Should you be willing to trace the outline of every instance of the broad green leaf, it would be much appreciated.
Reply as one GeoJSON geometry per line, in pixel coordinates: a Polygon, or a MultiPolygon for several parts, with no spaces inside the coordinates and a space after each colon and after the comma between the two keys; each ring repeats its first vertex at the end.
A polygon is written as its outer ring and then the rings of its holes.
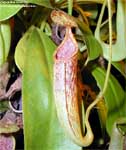
{"type": "Polygon", "coordinates": [[[53,62],[53,53],[56,47],[50,39],[40,29],[33,27],[33,28],[28,38],[27,43],[26,45],[26,42],[24,46],[25,48],[25,62],[23,68],[23,89],[22,93],[23,97],[23,104],[24,126],[24,131],[25,149],[28,150],[36,149],[47,150],[81,150],[81,147],[76,146],[78,145],[73,144],[73,142],[68,139],[62,130],[57,119],[54,101],[53,94],[52,76],[53,62]]]}
{"type": "Polygon", "coordinates": [[[126,134],[122,132],[122,134],[119,128],[119,126],[123,126],[124,128],[124,125],[126,129],[126,118],[119,118],[114,124],[113,126],[111,138],[109,148],[109,150],[124,150],[125,137],[124,134],[126,134]]]}
{"type": "MultiPolygon", "coordinates": [[[[24,65],[24,61],[26,56],[27,47],[26,49],[27,46],[27,43],[29,39],[29,37],[32,32],[34,28],[35,27],[31,27],[23,36],[18,43],[16,47],[15,56],[15,60],[16,64],[20,70],[22,73],[23,71],[24,65]]],[[[41,37],[41,41],[46,49],[51,49],[49,48],[53,45],[48,44],[47,44],[46,40],[47,42],[49,38],[46,36],[45,35],[42,31],[41,34],[39,36],[41,37]]],[[[51,57],[49,57],[49,58],[52,57],[52,53],[51,52],[47,50],[46,52],[45,50],[45,54],[51,57]]],[[[52,72],[52,66],[49,64],[52,63],[49,59],[48,61],[49,65],[48,64],[51,74],[52,72]]],[[[54,48],[54,43],[53,46],[54,48]]],[[[52,44],[52,42],[50,43],[52,44]]],[[[48,59],[48,57],[46,58],[48,59]]]]}
{"type": "Polygon", "coordinates": [[[54,62],[53,55],[55,48],[56,50],[56,45],[52,42],[46,34],[40,30],[38,30],[38,31],[41,41],[39,41],[43,44],[44,50],[43,48],[44,51],[47,63],[46,65],[48,66],[48,70],[50,75],[51,80],[53,76],[53,60],[54,62]]]}
{"type": "Polygon", "coordinates": [[[16,14],[23,6],[24,5],[19,4],[15,4],[5,3],[5,4],[1,2],[0,3],[0,13],[1,11],[0,16],[0,21],[6,20],[10,18],[16,14]]]}
{"type": "Polygon", "coordinates": [[[10,50],[11,40],[11,29],[9,21],[7,20],[8,21],[4,21],[0,22],[0,46],[1,44],[0,49],[0,66],[4,63],[5,63],[8,56],[9,50],[10,50]]]}
{"type": "Polygon", "coordinates": [[[2,35],[4,43],[5,54],[4,58],[5,57],[4,59],[6,60],[7,57],[10,49],[11,41],[11,28],[10,23],[7,19],[7,21],[4,21],[0,23],[0,28],[2,35]]]}
{"type": "Polygon", "coordinates": [[[18,43],[16,47],[15,54],[15,62],[17,66],[20,70],[22,73],[23,71],[24,65],[24,61],[26,54],[27,49],[26,48],[27,43],[29,36],[33,29],[33,27],[31,27],[23,36],[18,43]]]}
{"type": "Polygon", "coordinates": [[[83,37],[83,39],[87,47],[88,53],[88,61],[96,59],[100,55],[102,54],[102,48],[98,41],[96,40],[92,33],[90,29],[85,23],[78,20],[77,22],[81,31],[82,31],[83,37]]]}
{"type": "MultiPolygon", "coordinates": [[[[107,108],[108,112],[107,113],[107,120],[106,125],[108,133],[111,135],[112,129],[114,123],[117,119],[118,118],[124,116],[126,116],[125,106],[126,106],[125,104],[126,102],[124,98],[124,92],[122,88],[118,82],[113,75],[110,75],[108,85],[108,87],[104,96],[105,101],[107,108]]],[[[102,90],[103,88],[106,74],[105,70],[102,69],[98,67],[96,68],[92,71],[92,73],[97,82],[98,87],[102,90]]]]}
{"type": "MultiPolygon", "coordinates": [[[[126,16],[126,2],[125,4],[124,0],[118,0],[117,3],[117,11],[116,22],[117,38],[116,43],[112,45],[112,61],[119,61],[125,58],[126,58],[126,18],[125,20],[126,16]]],[[[103,42],[100,37],[100,26],[102,19],[98,21],[100,21],[100,23],[97,27],[95,31],[95,37],[97,38],[101,45],[103,50],[103,56],[107,59],[109,59],[109,45],[103,42]]]]}
{"type": "Polygon", "coordinates": [[[95,39],[93,35],[88,35],[90,34],[85,35],[84,33],[84,40],[85,40],[88,51],[88,61],[94,60],[95,59],[99,57],[102,53],[102,48],[98,41],[95,39]]]}
{"type": "Polygon", "coordinates": [[[0,65],[2,65],[4,61],[4,42],[1,31],[0,32],[0,65]]]}

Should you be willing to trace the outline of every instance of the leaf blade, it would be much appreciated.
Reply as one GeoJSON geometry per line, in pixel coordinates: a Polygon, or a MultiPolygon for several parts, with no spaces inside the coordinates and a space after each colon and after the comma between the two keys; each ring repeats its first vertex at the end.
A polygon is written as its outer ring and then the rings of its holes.
{"type": "Polygon", "coordinates": [[[2,3],[0,3],[0,12],[3,12],[1,13],[0,14],[0,21],[3,21],[8,19],[16,14],[23,6],[24,5],[16,4],[12,4],[6,3],[8,4],[4,3],[6,4],[2,3]]]}

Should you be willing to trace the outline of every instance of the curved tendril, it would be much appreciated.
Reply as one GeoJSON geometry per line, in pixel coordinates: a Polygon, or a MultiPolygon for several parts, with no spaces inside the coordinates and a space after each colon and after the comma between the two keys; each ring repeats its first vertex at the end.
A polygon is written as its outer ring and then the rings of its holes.
{"type": "MultiPolygon", "coordinates": [[[[107,0],[108,2],[108,8],[109,22],[109,61],[108,63],[106,76],[104,84],[103,89],[98,95],[96,99],[90,104],[86,111],[85,120],[85,122],[88,121],[89,116],[90,114],[91,109],[102,99],[103,99],[103,97],[107,89],[109,78],[111,66],[112,58],[112,18],[111,14],[112,16],[111,7],[111,1],[109,0],[107,0]]],[[[104,5],[103,3],[103,7],[105,6],[106,0],[105,0],[104,5]]]]}

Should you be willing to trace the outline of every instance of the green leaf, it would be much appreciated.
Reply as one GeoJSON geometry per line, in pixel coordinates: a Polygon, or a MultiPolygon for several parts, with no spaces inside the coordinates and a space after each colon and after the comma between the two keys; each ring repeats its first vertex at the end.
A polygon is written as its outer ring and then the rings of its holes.
{"type": "Polygon", "coordinates": [[[7,5],[5,2],[5,4],[1,2],[0,5],[0,12],[3,12],[1,13],[0,14],[0,21],[6,20],[10,18],[16,14],[23,6],[24,5],[18,4],[11,4],[7,3],[7,5]]]}
{"type": "Polygon", "coordinates": [[[4,63],[6,62],[10,48],[11,42],[11,29],[10,24],[8,20],[0,22],[0,46],[1,44],[0,49],[0,66],[4,63]]]}
{"type": "Polygon", "coordinates": [[[98,42],[94,37],[93,35],[89,34],[86,35],[85,33],[84,36],[86,44],[88,51],[88,61],[94,60],[95,59],[99,57],[102,53],[102,48],[100,44],[98,42]]]}
{"type": "MultiPolygon", "coordinates": [[[[117,38],[116,43],[112,45],[112,61],[119,61],[125,58],[126,58],[126,18],[125,20],[126,16],[126,2],[125,4],[124,0],[120,0],[116,2],[118,3],[117,6],[117,13],[116,22],[117,38]]],[[[109,45],[103,42],[100,37],[100,27],[101,21],[100,19],[100,23],[97,27],[95,31],[95,37],[97,38],[101,45],[103,49],[103,55],[108,61],[109,57],[109,45]]]]}
{"type": "Polygon", "coordinates": [[[78,145],[73,144],[73,142],[68,139],[62,130],[57,119],[54,101],[53,94],[52,76],[53,64],[53,53],[56,47],[54,44],[45,33],[43,33],[40,29],[33,27],[27,41],[27,45],[26,42],[24,46],[26,51],[25,52],[25,62],[23,68],[23,89],[22,93],[23,97],[23,104],[24,126],[24,131],[25,149],[28,150],[36,149],[47,150],[81,150],[81,147],[76,146],[78,145]]]}
{"type": "MultiPolygon", "coordinates": [[[[112,129],[114,123],[117,119],[118,118],[124,116],[126,116],[125,105],[126,107],[126,102],[124,98],[124,92],[122,88],[118,82],[113,75],[110,75],[108,85],[108,87],[104,96],[105,101],[108,111],[107,116],[107,120],[106,124],[108,133],[111,135],[112,129]]],[[[98,87],[102,90],[103,89],[106,73],[106,71],[98,67],[96,68],[92,71],[92,73],[97,82],[98,87]]]]}
{"type": "Polygon", "coordinates": [[[17,66],[20,70],[22,72],[23,72],[24,64],[24,62],[26,54],[27,48],[26,49],[27,42],[29,38],[31,32],[33,31],[33,27],[29,28],[29,29],[23,36],[18,43],[16,47],[15,54],[14,58],[15,56],[15,62],[17,66]]]}
{"type": "Polygon", "coordinates": [[[102,48],[98,41],[96,40],[92,33],[90,29],[85,23],[78,20],[77,21],[77,22],[81,31],[82,31],[83,36],[83,40],[85,43],[87,47],[88,53],[88,61],[94,60],[95,59],[101,55],[102,53],[102,48]]]}

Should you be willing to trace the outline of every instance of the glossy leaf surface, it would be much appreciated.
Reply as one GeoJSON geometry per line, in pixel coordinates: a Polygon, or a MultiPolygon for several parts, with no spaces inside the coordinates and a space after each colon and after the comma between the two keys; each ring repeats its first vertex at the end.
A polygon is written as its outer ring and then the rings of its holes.
{"type": "Polygon", "coordinates": [[[9,21],[7,20],[8,21],[4,21],[0,22],[0,66],[4,63],[6,62],[10,48],[11,42],[11,29],[9,21]]]}
{"type": "Polygon", "coordinates": [[[29,36],[33,29],[32,26],[23,36],[18,43],[16,47],[15,56],[15,62],[17,66],[20,70],[22,73],[23,71],[24,66],[24,62],[26,55],[26,51],[27,51],[26,47],[28,39],[29,36]]]}
{"type": "Polygon", "coordinates": [[[11,4],[7,3],[3,4],[1,1],[0,6],[0,13],[1,11],[0,16],[0,21],[6,20],[10,18],[16,14],[23,6],[21,5],[15,4],[11,4]]]}

